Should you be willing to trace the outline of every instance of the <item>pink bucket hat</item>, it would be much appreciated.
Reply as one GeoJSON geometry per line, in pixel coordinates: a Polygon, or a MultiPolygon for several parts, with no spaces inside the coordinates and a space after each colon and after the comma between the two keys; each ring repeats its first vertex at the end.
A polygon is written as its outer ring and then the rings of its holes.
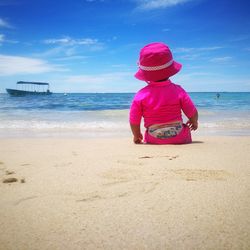
{"type": "Polygon", "coordinates": [[[165,79],[176,74],[181,69],[182,65],[178,63],[173,60],[172,54],[168,46],[163,43],[156,42],[147,45],[141,49],[140,53],[139,64],[138,62],[139,69],[135,75],[137,79],[145,81],[157,81],[165,79]]]}

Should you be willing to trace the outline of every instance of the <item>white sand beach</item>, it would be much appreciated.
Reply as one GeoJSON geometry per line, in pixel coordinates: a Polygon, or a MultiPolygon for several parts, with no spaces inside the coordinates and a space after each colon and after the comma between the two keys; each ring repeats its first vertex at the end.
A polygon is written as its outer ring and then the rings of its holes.
{"type": "Polygon", "coordinates": [[[187,145],[134,145],[130,138],[77,139],[73,138],[26,138],[12,139],[8,138],[0,140],[0,205],[0,249],[6,250],[12,249],[146,249],[250,249],[250,137],[209,137],[195,136],[194,143],[187,145]],[[17,182],[5,183],[9,178],[16,178],[17,182]]]}

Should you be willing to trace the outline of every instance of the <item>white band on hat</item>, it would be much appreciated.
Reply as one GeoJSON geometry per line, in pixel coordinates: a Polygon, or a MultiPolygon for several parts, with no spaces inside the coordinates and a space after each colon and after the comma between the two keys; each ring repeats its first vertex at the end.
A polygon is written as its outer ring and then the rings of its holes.
{"type": "Polygon", "coordinates": [[[161,70],[168,67],[172,65],[173,61],[173,58],[172,60],[162,65],[156,66],[143,66],[139,64],[139,68],[145,71],[152,71],[161,70]]]}

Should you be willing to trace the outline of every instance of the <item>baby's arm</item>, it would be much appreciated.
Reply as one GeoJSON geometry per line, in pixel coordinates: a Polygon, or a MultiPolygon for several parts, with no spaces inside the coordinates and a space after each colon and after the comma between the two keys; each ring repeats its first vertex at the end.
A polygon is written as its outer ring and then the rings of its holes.
{"type": "Polygon", "coordinates": [[[134,143],[138,144],[142,143],[143,138],[140,127],[142,115],[142,110],[141,106],[140,101],[137,101],[135,96],[135,98],[132,103],[130,110],[130,118],[129,116],[131,130],[133,134],[133,139],[134,143]]]}
{"type": "Polygon", "coordinates": [[[196,111],[194,115],[190,118],[189,119],[186,124],[191,130],[196,130],[198,127],[198,112],[196,111]]]}
{"type": "Polygon", "coordinates": [[[179,89],[180,93],[181,107],[184,113],[188,118],[189,119],[186,124],[191,130],[196,130],[198,127],[198,112],[194,104],[191,99],[187,93],[184,89],[177,85],[179,89]]]}
{"type": "Polygon", "coordinates": [[[142,143],[143,137],[142,133],[141,132],[140,125],[137,125],[130,123],[131,130],[133,134],[134,138],[133,140],[135,144],[139,144],[142,143]]]}

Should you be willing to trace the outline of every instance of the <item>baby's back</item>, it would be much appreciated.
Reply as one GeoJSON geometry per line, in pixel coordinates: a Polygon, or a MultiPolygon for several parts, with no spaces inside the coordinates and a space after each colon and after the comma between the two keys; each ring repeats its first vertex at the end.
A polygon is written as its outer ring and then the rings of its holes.
{"type": "Polygon", "coordinates": [[[141,102],[142,106],[142,110],[144,119],[145,127],[148,127],[155,124],[164,123],[175,121],[182,121],[181,111],[180,92],[180,87],[170,82],[163,84],[151,84],[142,89],[140,95],[141,93],[142,98],[141,102]]]}

